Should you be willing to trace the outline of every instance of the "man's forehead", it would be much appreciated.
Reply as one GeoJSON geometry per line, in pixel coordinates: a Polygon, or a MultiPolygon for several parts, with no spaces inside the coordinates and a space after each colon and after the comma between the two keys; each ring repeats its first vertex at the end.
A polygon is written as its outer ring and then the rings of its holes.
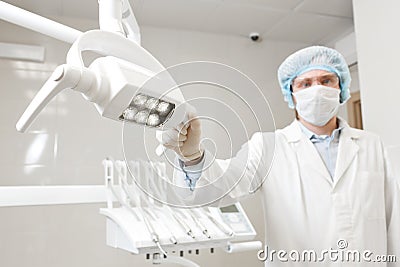
{"type": "Polygon", "coordinates": [[[334,74],[334,73],[324,70],[314,69],[316,70],[310,70],[298,76],[298,78],[304,78],[313,77],[329,74],[334,74]]]}

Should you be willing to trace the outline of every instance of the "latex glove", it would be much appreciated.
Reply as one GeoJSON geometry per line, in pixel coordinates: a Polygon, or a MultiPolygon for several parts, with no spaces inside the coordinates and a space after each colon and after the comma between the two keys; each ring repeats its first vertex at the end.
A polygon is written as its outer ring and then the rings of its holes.
{"type": "Polygon", "coordinates": [[[190,112],[188,115],[188,122],[179,124],[176,128],[171,129],[162,131],[163,130],[158,130],[156,133],[157,140],[165,147],[172,150],[176,153],[180,160],[186,163],[194,162],[198,160],[202,157],[203,150],[200,146],[201,131],[201,127],[200,120],[197,118],[195,113],[190,112]]]}

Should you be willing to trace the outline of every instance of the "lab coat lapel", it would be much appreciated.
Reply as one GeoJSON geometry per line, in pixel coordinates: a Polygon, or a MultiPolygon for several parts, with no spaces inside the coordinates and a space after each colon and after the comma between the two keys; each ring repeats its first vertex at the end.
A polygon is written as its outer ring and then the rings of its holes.
{"type": "Polygon", "coordinates": [[[334,186],[336,186],[345,173],[348,168],[353,162],[354,159],[358,152],[359,148],[355,140],[359,137],[355,131],[346,124],[342,130],[340,135],[339,142],[338,154],[336,163],[334,181],[334,186]]]}
{"type": "Polygon", "coordinates": [[[320,177],[324,179],[332,186],[332,179],[322,159],[317,150],[312,143],[303,133],[300,127],[296,121],[295,121],[283,130],[284,133],[289,143],[292,143],[292,146],[295,151],[298,160],[299,168],[307,168],[310,170],[304,173],[316,172],[320,177]]]}

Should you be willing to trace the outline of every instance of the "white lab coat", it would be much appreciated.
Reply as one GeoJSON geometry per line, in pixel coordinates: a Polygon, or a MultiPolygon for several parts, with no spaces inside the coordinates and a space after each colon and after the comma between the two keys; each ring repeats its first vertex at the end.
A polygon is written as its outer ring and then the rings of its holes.
{"type": "MultiPolygon", "coordinates": [[[[265,176],[266,178],[260,189],[264,200],[264,205],[260,205],[260,209],[265,215],[265,228],[266,238],[265,243],[269,250],[301,251],[314,249],[319,254],[322,250],[338,249],[337,241],[344,238],[348,245],[347,250],[368,250],[377,255],[396,254],[398,263],[392,264],[331,262],[328,258],[317,266],[400,266],[400,187],[399,178],[388,175],[383,147],[379,137],[368,132],[350,128],[346,123],[340,134],[337,164],[333,182],[327,169],[313,144],[302,132],[295,120],[291,125],[274,133],[255,133],[249,142],[245,144],[236,156],[228,160],[218,160],[205,164],[207,169],[203,173],[194,192],[187,190],[178,194],[188,204],[202,204],[225,205],[239,200],[250,193],[265,176]],[[222,198],[212,203],[208,202],[229,191],[234,183],[228,181],[237,181],[235,187],[222,198]]],[[[313,263],[298,263],[290,261],[283,263],[275,259],[274,262],[266,261],[266,266],[313,266],[313,263]]],[[[182,173],[176,173],[175,180],[178,184],[182,184],[182,173]]]]}

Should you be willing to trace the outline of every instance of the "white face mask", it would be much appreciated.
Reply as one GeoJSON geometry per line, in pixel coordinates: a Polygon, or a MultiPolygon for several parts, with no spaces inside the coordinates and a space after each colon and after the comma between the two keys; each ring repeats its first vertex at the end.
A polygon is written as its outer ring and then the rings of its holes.
{"type": "Polygon", "coordinates": [[[296,109],[299,115],[306,121],[314,125],[318,126],[322,126],[327,124],[329,120],[337,114],[340,103],[340,90],[338,89],[325,86],[321,85],[316,85],[309,88],[301,90],[292,94],[296,97],[296,109]]]}

